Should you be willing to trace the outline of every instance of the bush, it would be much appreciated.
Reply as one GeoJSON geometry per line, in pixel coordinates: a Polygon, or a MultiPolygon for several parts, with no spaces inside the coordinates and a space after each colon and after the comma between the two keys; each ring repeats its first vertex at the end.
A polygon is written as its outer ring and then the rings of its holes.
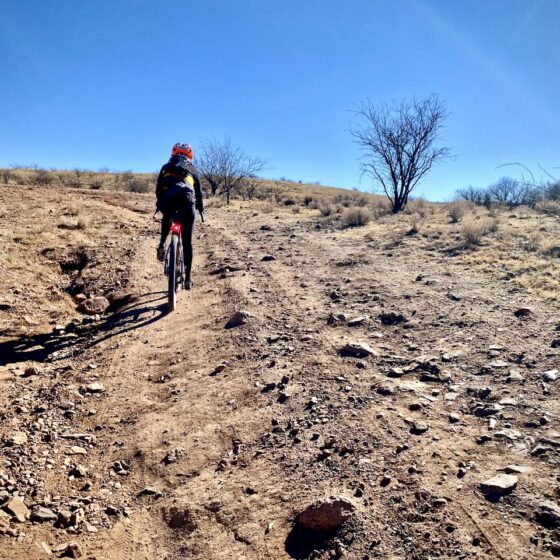
{"type": "Polygon", "coordinates": [[[76,224],[77,229],[79,229],[83,230],[88,228],[91,224],[91,218],[88,216],[82,216],[78,218],[77,225],[76,224]]]}
{"type": "Polygon", "coordinates": [[[136,193],[149,193],[152,189],[151,185],[149,181],[145,179],[136,178],[132,178],[132,179],[127,185],[129,191],[136,193]]]}
{"type": "Polygon", "coordinates": [[[552,216],[560,216],[560,200],[556,201],[557,200],[544,200],[536,203],[536,210],[544,214],[552,216]]]}
{"type": "Polygon", "coordinates": [[[8,184],[13,176],[12,170],[8,169],[3,169],[1,170],[0,171],[0,177],[1,177],[4,184],[8,184]]]}
{"type": "Polygon", "coordinates": [[[465,239],[466,244],[470,246],[480,244],[481,239],[485,235],[486,231],[483,222],[478,221],[470,220],[464,222],[462,226],[462,232],[465,239]]]}
{"type": "Polygon", "coordinates": [[[98,190],[103,188],[104,184],[103,178],[99,177],[93,177],[90,182],[90,188],[94,190],[98,190]]]}
{"type": "Polygon", "coordinates": [[[427,200],[421,197],[419,197],[408,202],[406,207],[405,212],[409,214],[413,214],[416,213],[420,215],[420,217],[425,218],[428,213],[429,209],[429,204],[427,200]]]}
{"type": "Polygon", "coordinates": [[[422,217],[418,214],[413,214],[411,222],[411,228],[407,231],[407,235],[410,236],[415,235],[419,233],[422,225],[422,217]]]}
{"type": "Polygon", "coordinates": [[[288,197],[283,200],[283,204],[286,206],[292,206],[296,204],[296,202],[293,198],[289,197],[288,197]]]}
{"type": "Polygon", "coordinates": [[[391,203],[388,198],[379,196],[374,198],[370,202],[369,207],[374,217],[378,218],[384,215],[392,214],[392,208],[391,203]]]}
{"type": "Polygon", "coordinates": [[[448,212],[452,223],[458,223],[468,212],[470,208],[469,203],[465,200],[457,200],[450,203],[448,207],[448,212]]]}
{"type": "Polygon", "coordinates": [[[313,200],[313,196],[309,195],[311,194],[306,194],[304,197],[303,202],[305,206],[309,206],[313,200]]]}
{"type": "Polygon", "coordinates": [[[370,211],[366,208],[360,207],[351,207],[346,209],[343,213],[342,219],[344,224],[349,227],[356,227],[365,226],[371,219],[371,215],[370,211]]]}
{"type": "Polygon", "coordinates": [[[334,211],[334,209],[333,204],[328,201],[322,200],[318,202],[317,208],[322,216],[325,217],[332,215],[334,211]]]}

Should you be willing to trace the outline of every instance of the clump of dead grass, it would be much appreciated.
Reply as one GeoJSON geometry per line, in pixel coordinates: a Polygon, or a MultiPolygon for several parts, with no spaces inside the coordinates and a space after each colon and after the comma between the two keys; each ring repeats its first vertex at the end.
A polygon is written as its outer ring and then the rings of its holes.
{"type": "Polygon", "coordinates": [[[370,221],[372,216],[369,210],[364,207],[357,206],[353,207],[350,207],[344,210],[342,217],[343,223],[348,227],[359,227],[367,225],[370,221]]]}
{"type": "Polygon", "coordinates": [[[495,233],[499,227],[499,219],[495,217],[493,218],[481,219],[477,220],[473,219],[465,220],[462,225],[462,233],[467,246],[473,246],[480,245],[482,238],[490,233],[495,233]]]}
{"type": "Polygon", "coordinates": [[[317,208],[322,216],[325,217],[331,216],[334,212],[335,208],[331,202],[324,200],[320,200],[317,205],[317,208]]]}
{"type": "Polygon", "coordinates": [[[456,223],[460,222],[471,209],[471,205],[467,201],[463,200],[458,200],[451,202],[448,206],[448,213],[452,223],[456,223]]]}

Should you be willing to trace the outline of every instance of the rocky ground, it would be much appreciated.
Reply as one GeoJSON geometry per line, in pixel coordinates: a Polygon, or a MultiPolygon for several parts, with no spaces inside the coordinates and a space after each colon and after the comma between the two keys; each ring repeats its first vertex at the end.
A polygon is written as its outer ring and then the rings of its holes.
{"type": "Polygon", "coordinates": [[[500,228],[475,249],[461,246],[459,228],[437,207],[426,209],[419,228],[416,216],[385,217],[363,228],[341,229],[335,219],[318,217],[318,211],[280,207],[263,212],[259,202],[207,210],[207,222],[197,230],[194,290],[180,294],[177,312],[166,314],[165,279],[154,255],[157,226],[151,219],[149,196],[70,190],[3,187],[0,250],[4,271],[0,285],[0,559],[71,557],[103,559],[326,558],[413,560],[443,558],[522,560],[560,557],[559,400],[560,305],[557,296],[560,258],[530,253],[521,241],[537,230],[560,240],[558,219],[520,212],[503,214],[500,228]]]}

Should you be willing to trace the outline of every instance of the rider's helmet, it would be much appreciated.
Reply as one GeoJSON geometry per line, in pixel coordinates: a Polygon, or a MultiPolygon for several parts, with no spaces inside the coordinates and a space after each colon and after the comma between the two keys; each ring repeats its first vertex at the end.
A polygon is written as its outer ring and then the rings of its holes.
{"type": "Polygon", "coordinates": [[[191,161],[194,157],[194,152],[192,148],[189,144],[183,143],[176,143],[172,149],[172,155],[176,155],[180,154],[185,156],[191,161]]]}

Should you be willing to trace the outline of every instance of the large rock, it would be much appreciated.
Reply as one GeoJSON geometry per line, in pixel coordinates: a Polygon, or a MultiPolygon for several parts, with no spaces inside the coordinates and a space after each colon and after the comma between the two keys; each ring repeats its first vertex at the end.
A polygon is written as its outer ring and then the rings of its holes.
{"type": "Polygon", "coordinates": [[[20,496],[15,496],[10,498],[7,503],[2,506],[5,511],[15,517],[17,521],[23,523],[29,515],[29,510],[25,504],[23,498],[20,496]]]}
{"type": "Polygon", "coordinates": [[[110,304],[106,297],[100,296],[89,298],[82,302],[78,306],[78,311],[79,311],[87,315],[95,315],[103,313],[106,311],[110,304]]]}
{"type": "Polygon", "coordinates": [[[536,521],[542,525],[547,528],[556,528],[560,527],[560,507],[556,504],[550,501],[546,501],[538,504],[535,514],[536,521]]]}
{"type": "Polygon", "coordinates": [[[486,494],[495,496],[499,496],[510,493],[517,485],[518,481],[517,476],[506,474],[499,474],[489,479],[488,479],[480,484],[480,489],[486,494]]]}
{"type": "Polygon", "coordinates": [[[310,505],[298,515],[296,522],[305,528],[317,531],[331,531],[340,528],[355,510],[355,506],[349,501],[343,498],[330,497],[324,500],[320,500],[310,505]]]}
{"type": "Polygon", "coordinates": [[[41,506],[38,506],[33,509],[30,517],[31,521],[41,522],[56,521],[58,517],[56,513],[49,509],[41,506]]]}
{"type": "Polygon", "coordinates": [[[344,345],[339,351],[341,356],[345,357],[349,357],[364,358],[373,355],[377,357],[378,353],[366,343],[362,342],[351,342],[344,345]]]}
{"type": "Polygon", "coordinates": [[[246,324],[252,316],[249,312],[242,310],[235,312],[230,318],[226,324],[224,328],[229,329],[234,328],[246,324]]]}

